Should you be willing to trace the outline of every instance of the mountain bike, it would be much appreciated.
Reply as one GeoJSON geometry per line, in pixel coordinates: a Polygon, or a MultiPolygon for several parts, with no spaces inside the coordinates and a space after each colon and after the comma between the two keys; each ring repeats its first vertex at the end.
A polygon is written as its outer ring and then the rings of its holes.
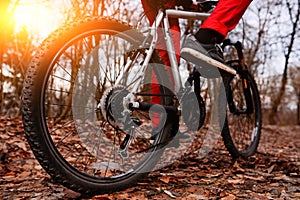
{"type": "MultiPolygon", "coordinates": [[[[216,1],[208,1],[198,5],[207,8],[201,12],[196,12],[173,9],[160,9],[155,22],[147,32],[141,32],[134,27],[114,19],[105,17],[88,17],[63,26],[49,36],[41,45],[30,65],[25,78],[22,99],[23,103],[22,112],[24,127],[27,139],[36,158],[49,175],[57,182],[75,191],[90,195],[114,192],[129,187],[155,169],[158,164],[173,156],[169,154],[163,158],[164,154],[169,149],[181,148],[178,142],[183,134],[182,127],[191,132],[199,132],[207,117],[207,102],[202,96],[203,75],[202,67],[193,66],[184,82],[180,74],[172,41],[168,28],[170,17],[203,20],[210,14],[206,12],[214,7],[216,1]],[[163,30],[172,67],[164,66],[156,51],[157,33],[160,23],[164,26],[163,30]]],[[[214,128],[218,127],[225,145],[233,158],[250,156],[254,154],[259,142],[261,131],[261,110],[259,94],[256,83],[244,62],[241,43],[232,43],[227,39],[222,47],[233,46],[238,54],[238,59],[227,61],[228,71],[219,73],[222,81],[218,89],[217,101],[218,123],[214,128]]]]}

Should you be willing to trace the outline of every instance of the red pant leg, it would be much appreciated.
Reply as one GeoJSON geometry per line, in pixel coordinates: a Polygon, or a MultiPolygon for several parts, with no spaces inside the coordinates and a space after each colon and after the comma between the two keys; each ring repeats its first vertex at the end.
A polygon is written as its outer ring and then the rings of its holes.
{"type": "MultiPolygon", "coordinates": [[[[165,44],[163,32],[161,31],[162,30],[158,31],[158,39],[156,49],[164,64],[169,77],[169,79],[171,83],[171,87],[174,87],[174,82],[173,77],[171,74],[170,62],[166,48],[166,44],[165,44]]],[[[179,62],[180,56],[180,31],[179,24],[177,19],[170,19],[170,28],[173,41],[176,54],[177,61],[179,62]]],[[[155,8],[155,4],[158,2],[154,0],[141,0],[143,5],[144,11],[150,23],[150,25],[152,25],[155,19],[157,12],[155,8]]],[[[153,71],[152,73],[152,81],[151,92],[154,94],[160,94],[160,89],[158,83],[158,81],[153,71]]],[[[163,127],[159,127],[161,120],[160,114],[158,113],[153,112],[151,115],[152,121],[152,126],[157,128],[161,128],[163,127]]],[[[160,104],[162,99],[158,96],[153,96],[151,102],[152,100],[152,104],[160,104]]],[[[173,0],[165,4],[166,7],[170,7],[171,8],[175,6],[175,1],[173,0]]],[[[175,88],[169,88],[172,90],[175,88]]]]}
{"type": "MultiPolygon", "coordinates": [[[[170,19],[170,29],[175,50],[177,60],[179,63],[180,55],[180,29],[178,21],[178,19],[170,19]]],[[[163,62],[166,66],[170,66],[170,63],[167,51],[166,52],[166,47],[164,39],[163,33],[164,32],[160,31],[158,33],[157,50],[163,62]]],[[[157,1],[153,0],[141,0],[146,15],[150,23],[150,25],[152,25],[155,19],[157,12],[157,10],[155,10],[155,4],[157,4],[157,1]]],[[[170,1],[166,1],[165,5],[166,7],[171,8],[175,7],[175,0],[168,0],[170,1]]]]}
{"type": "MultiPolygon", "coordinates": [[[[174,83],[173,78],[171,74],[170,63],[167,50],[166,49],[166,45],[164,40],[164,36],[162,31],[158,31],[158,38],[157,45],[156,49],[162,60],[165,66],[170,79],[171,85],[173,87],[174,83]]],[[[180,55],[180,29],[179,24],[177,19],[170,19],[170,29],[175,50],[177,60],[179,63],[180,55]]],[[[141,0],[145,13],[150,23],[150,25],[152,25],[155,19],[157,12],[155,8],[157,1],[153,0],[141,0]]],[[[175,7],[175,0],[170,0],[165,3],[165,7],[171,8],[175,7]]],[[[159,104],[159,98],[154,98],[155,102],[159,104]]],[[[154,88],[153,93],[155,91],[159,93],[159,90],[154,88]]],[[[156,80],[155,76],[154,78],[153,76],[154,80],[156,80]]]]}
{"type": "Polygon", "coordinates": [[[207,28],[212,29],[220,33],[225,36],[226,36],[228,32],[235,28],[245,11],[252,1],[253,0],[220,0],[217,5],[215,9],[212,13],[204,22],[201,27],[202,28],[207,28]]]}

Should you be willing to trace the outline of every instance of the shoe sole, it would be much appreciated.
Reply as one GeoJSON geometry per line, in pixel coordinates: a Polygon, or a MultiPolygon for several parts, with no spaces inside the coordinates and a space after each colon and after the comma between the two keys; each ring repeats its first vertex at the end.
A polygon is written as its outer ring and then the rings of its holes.
{"type": "Polygon", "coordinates": [[[181,57],[188,61],[189,61],[197,65],[201,66],[205,65],[211,67],[216,67],[233,75],[236,75],[236,70],[233,69],[220,62],[209,57],[193,49],[187,47],[183,47],[181,51],[181,57]]]}

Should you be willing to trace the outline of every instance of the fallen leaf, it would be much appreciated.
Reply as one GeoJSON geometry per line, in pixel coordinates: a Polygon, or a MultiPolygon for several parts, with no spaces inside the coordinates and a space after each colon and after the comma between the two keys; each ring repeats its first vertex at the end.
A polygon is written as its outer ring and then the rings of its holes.
{"type": "Polygon", "coordinates": [[[205,173],[205,172],[201,170],[202,171],[200,171],[196,173],[198,177],[207,177],[205,176],[209,173],[205,173]]]}
{"type": "Polygon", "coordinates": [[[241,167],[240,166],[238,163],[238,161],[236,161],[233,166],[233,168],[234,172],[238,172],[243,173],[246,171],[241,167]]]}
{"type": "Polygon", "coordinates": [[[16,145],[20,148],[25,151],[29,151],[28,150],[24,142],[20,142],[16,143],[13,143],[16,145]]]}
{"type": "Polygon", "coordinates": [[[191,199],[200,199],[198,200],[204,199],[208,199],[206,196],[198,194],[190,194],[188,195],[184,198],[188,200],[191,199]]]}
{"type": "Polygon", "coordinates": [[[210,191],[209,190],[205,190],[204,192],[204,196],[207,197],[211,196],[210,195],[210,191]]]}
{"type": "Polygon", "coordinates": [[[228,196],[228,192],[224,190],[220,193],[220,197],[223,197],[228,196]]]}
{"type": "Polygon", "coordinates": [[[164,190],[164,194],[165,193],[172,198],[175,198],[180,197],[180,194],[174,192],[169,190],[164,190]]]}
{"type": "Polygon", "coordinates": [[[230,194],[227,196],[220,199],[223,200],[235,200],[236,198],[237,197],[231,194],[230,194]]]}
{"type": "Polygon", "coordinates": [[[27,177],[31,175],[33,173],[29,172],[23,171],[25,172],[20,173],[18,176],[19,177],[23,177],[21,178],[26,177],[27,177]]]}
{"type": "Polygon", "coordinates": [[[270,174],[273,170],[276,165],[274,163],[272,166],[267,169],[268,174],[270,174]]]}
{"type": "Polygon", "coordinates": [[[169,183],[170,179],[170,176],[166,176],[164,177],[160,177],[159,180],[165,183],[169,183]]]}
{"type": "Polygon", "coordinates": [[[199,187],[197,186],[191,186],[193,187],[189,187],[184,191],[190,193],[194,193],[199,190],[199,187]]]}
{"type": "Polygon", "coordinates": [[[241,174],[237,174],[236,176],[240,178],[241,179],[248,179],[256,181],[263,181],[266,179],[262,176],[256,176],[258,177],[252,176],[241,174]]]}
{"type": "Polygon", "coordinates": [[[223,173],[218,173],[214,174],[208,174],[207,177],[211,178],[215,178],[219,177],[223,175],[223,173]]]}
{"type": "Polygon", "coordinates": [[[263,181],[266,179],[262,176],[254,177],[252,176],[244,175],[244,178],[257,181],[263,181]]]}
{"type": "Polygon", "coordinates": [[[229,183],[232,184],[244,184],[244,180],[242,179],[230,179],[226,181],[229,183]]]}

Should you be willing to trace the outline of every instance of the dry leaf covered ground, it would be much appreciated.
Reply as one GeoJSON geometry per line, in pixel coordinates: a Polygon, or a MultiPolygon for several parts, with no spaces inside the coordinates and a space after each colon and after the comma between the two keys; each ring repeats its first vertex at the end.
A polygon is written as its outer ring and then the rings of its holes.
{"type": "MultiPolygon", "coordinates": [[[[192,153],[175,163],[158,171],[150,173],[148,177],[140,182],[136,186],[123,191],[112,194],[102,195],[92,197],[92,199],[99,199],[103,200],[116,199],[222,199],[226,200],[237,199],[300,199],[300,126],[281,127],[277,126],[264,126],[261,141],[256,155],[246,160],[239,160],[233,163],[221,141],[215,146],[214,150],[204,158],[200,159],[192,153]]],[[[84,198],[79,194],[74,192],[54,183],[44,171],[35,159],[25,139],[20,118],[12,118],[0,117],[0,199],[65,199],[84,198]]]]}

